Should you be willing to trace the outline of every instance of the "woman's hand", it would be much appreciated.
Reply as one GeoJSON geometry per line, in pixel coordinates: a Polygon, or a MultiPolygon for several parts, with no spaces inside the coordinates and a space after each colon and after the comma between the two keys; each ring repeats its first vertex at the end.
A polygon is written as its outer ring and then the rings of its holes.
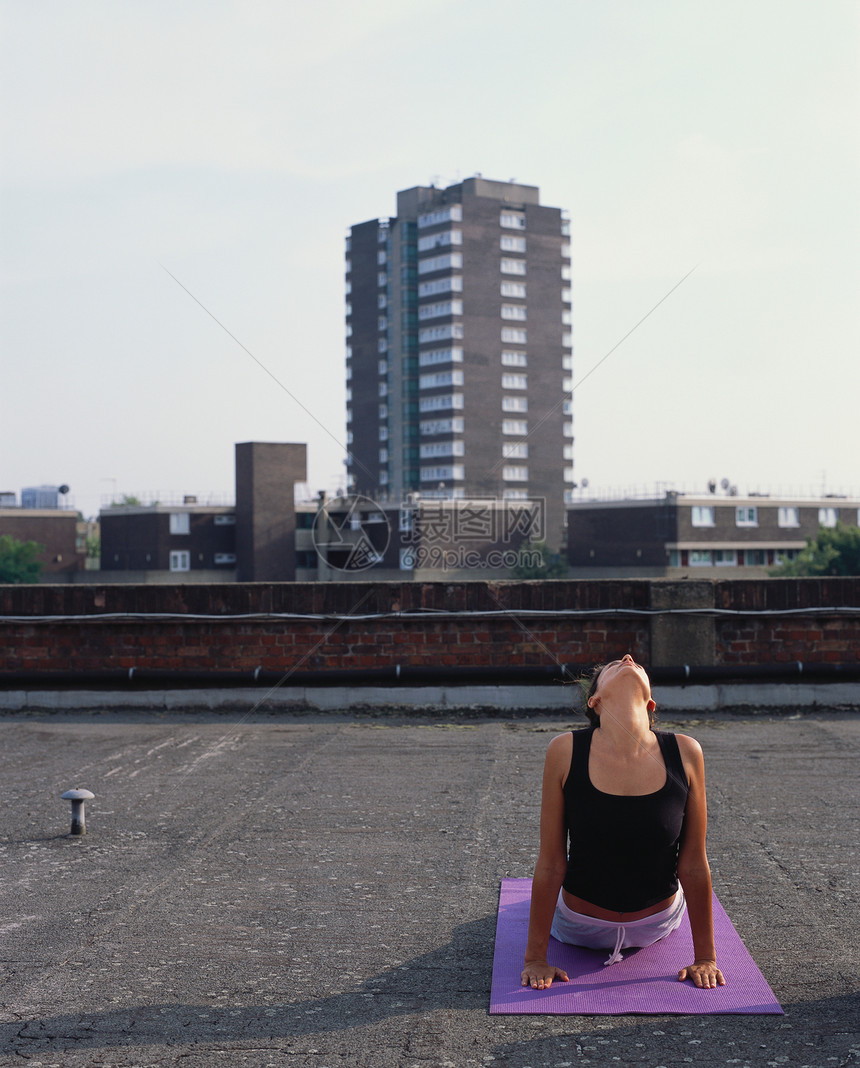
{"type": "Polygon", "coordinates": [[[550,965],[545,961],[532,961],[526,963],[521,975],[521,986],[530,986],[534,989],[548,989],[556,979],[563,982],[568,982],[568,975],[564,970],[550,965]]]}
{"type": "Polygon", "coordinates": [[[681,969],[678,974],[678,980],[683,981],[689,977],[698,988],[714,988],[719,985],[725,985],[725,979],[715,961],[709,960],[696,961],[693,965],[681,969]]]}

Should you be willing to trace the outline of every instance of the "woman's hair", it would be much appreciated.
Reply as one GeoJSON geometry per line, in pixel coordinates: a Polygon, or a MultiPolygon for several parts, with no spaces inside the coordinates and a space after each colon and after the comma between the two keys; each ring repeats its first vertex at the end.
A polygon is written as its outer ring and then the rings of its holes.
{"type": "MultiPolygon", "coordinates": [[[[583,710],[591,725],[599,728],[599,715],[589,706],[588,701],[596,692],[600,675],[606,665],[598,664],[593,667],[590,675],[583,675],[577,681],[581,689],[583,704],[583,710]]],[[[649,725],[653,727],[657,719],[656,710],[648,709],[649,725]]]]}

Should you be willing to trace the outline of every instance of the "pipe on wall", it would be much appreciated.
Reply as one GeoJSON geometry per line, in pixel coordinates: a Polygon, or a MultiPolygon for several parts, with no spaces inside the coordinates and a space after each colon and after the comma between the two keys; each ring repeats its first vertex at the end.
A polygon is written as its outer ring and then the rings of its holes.
{"type": "MultiPolygon", "coordinates": [[[[43,689],[76,689],[147,690],[255,687],[378,686],[532,684],[573,683],[592,669],[590,664],[578,665],[539,665],[463,666],[459,667],[398,665],[369,669],[336,669],[285,671],[257,668],[244,670],[132,668],[126,669],[94,669],[83,671],[41,671],[25,670],[0,672],[0,690],[43,689]]],[[[658,667],[648,670],[652,684],[664,686],[701,685],[720,682],[811,682],[860,680],[860,663],[844,663],[791,661],[777,664],[681,665],[658,667]]]]}

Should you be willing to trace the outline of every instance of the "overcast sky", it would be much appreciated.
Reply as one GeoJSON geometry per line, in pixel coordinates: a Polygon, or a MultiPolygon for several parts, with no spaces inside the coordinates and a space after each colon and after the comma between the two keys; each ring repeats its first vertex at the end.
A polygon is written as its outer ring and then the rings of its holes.
{"type": "Polygon", "coordinates": [[[344,236],[350,224],[394,213],[396,190],[474,175],[540,185],[542,202],[570,210],[574,269],[574,381],[586,378],[574,398],[576,476],[605,489],[670,482],[703,491],[709,478],[728,478],[743,489],[860,490],[860,80],[860,4],[855,0],[421,0],[222,2],[216,0],[2,0],[0,144],[2,191],[2,373],[0,377],[0,491],[65,481],[78,508],[91,516],[106,493],[233,495],[233,443],[246,440],[308,442],[310,492],[344,486],[344,236]],[[694,267],[693,273],[591,375],[587,373],[694,267]],[[255,356],[254,360],[168,275],[168,270],[255,356]]]}

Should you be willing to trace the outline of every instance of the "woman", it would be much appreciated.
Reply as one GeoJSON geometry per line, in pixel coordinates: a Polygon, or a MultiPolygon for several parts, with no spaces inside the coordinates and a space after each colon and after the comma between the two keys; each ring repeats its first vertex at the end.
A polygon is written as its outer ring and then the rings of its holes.
{"type": "Polygon", "coordinates": [[[554,737],[548,748],[544,770],[540,830],[540,849],[533,880],[528,939],[521,985],[548,989],[554,980],[568,981],[567,973],[546,961],[550,934],[563,942],[612,951],[606,965],[619,961],[625,948],[649,945],[676,929],[687,910],[694,943],[694,962],[679,969],[678,980],[690,979],[699,988],[713,988],[726,982],[717,965],[713,932],[711,876],[705,850],[706,816],[704,764],[701,746],[691,737],[653,731],[654,703],[646,671],[629,654],[595,671],[585,704],[591,728],[554,737]]]}

